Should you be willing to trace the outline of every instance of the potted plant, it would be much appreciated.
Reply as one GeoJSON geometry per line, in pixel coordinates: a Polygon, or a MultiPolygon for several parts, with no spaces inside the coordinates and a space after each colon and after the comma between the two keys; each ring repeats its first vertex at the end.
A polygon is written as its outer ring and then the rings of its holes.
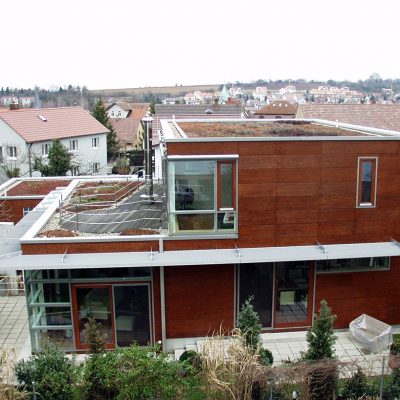
{"type": "Polygon", "coordinates": [[[390,346],[389,360],[388,363],[389,367],[392,369],[400,368],[400,341],[394,341],[390,346]]]}

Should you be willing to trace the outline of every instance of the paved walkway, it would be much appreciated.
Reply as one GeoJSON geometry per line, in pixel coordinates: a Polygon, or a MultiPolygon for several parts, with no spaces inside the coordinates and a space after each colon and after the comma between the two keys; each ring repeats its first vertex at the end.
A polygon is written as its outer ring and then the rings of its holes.
{"type": "MultiPolygon", "coordinates": [[[[349,367],[349,372],[355,368],[355,364],[361,366],[364,370],[372,375],[379,375],[381,372],[383,357],[385,357],[385,372],[388,372],[387,362],[389,353],[388,349],[376,354],[367,351],[361,348],[361,346],[350,338],[347,331],[334,331],[337,338],[335,345],[335,351],[339,361],[345,364],[348,363],[349,367]]],[[[288,361],[295,361],[301,356],[301,352],[307,351],[306,331],[301,331],[297,332],[273,333],[262,334],[263,346],[271,351],[274,357],[274,366],[283,364],[288,361]]],[[[393,333],[397,333],[400,329],[397,327],[393,327],[393,333]]]]}
{"type": "Polygon", "coordinates": [[[17,295],[15,296],[8,296],[0,297],[0,349],[9,351],[9,350],[14,349],[18,359],[25,357],[27,352],[30,352],[30,346],[28,321],[25,295],[17,295]]]}

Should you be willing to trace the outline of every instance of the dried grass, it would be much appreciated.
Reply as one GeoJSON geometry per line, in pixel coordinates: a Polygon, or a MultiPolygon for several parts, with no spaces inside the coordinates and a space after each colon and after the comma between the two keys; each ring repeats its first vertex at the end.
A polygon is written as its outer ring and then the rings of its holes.
{"type": "Polygon", "coordinates": [[[15,378],[14,371],[16,363],[16,354],[14,349],[1,349],[0,352],[0,400],[21,400],[27,398],[27,394],[18,391],[15,386],[15,378]]]}
{"type": "Polygon", "coordinates": [[[259,363],[259,355],[246,345],[245,341],[240,331],[236,330],[231,334],[222,331],[207,338],[204,343],[200,354],[201,358],[203,375],[207,386],[214,398],[218,398],[236,400],[251,400],[252,391],[255,384],[262,384],[268,377],[270,368],[263,366],[259,363]]]}

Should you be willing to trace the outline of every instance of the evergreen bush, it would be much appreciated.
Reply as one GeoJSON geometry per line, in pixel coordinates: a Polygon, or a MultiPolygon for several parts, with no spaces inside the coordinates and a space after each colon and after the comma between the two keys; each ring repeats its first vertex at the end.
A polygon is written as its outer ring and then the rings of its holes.
{"type": "Polygon", "coordinates": [[[357,399],[361,397],[366,395],[369,391],[368,385],[367,384],[367,380],[366,376],[360,367],[358,367],[357,370],[349,380],[345,383],[344,388],[342,392],[342,396],[347,399],[357,399]]]}
{"type": "Polygon", "coordinates": [[[19,389],[30,393],[30,399],[33,399],[33,387],[32,382],[35,382],[37,398],[43,400],[71,400],[73,393],[73,387],[76,380],[76,370],[74,360],[69,359],[60,348],[53,344],[49,343],[45,343],[42,352],[31,356],[28,361],[21,360],[16,366],[15,372],[19,385],[19,389]]]}

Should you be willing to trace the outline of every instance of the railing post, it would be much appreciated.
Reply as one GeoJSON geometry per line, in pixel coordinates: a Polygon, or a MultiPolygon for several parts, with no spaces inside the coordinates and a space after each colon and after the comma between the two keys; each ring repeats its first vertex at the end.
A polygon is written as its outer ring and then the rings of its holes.
{"type": "Polygon", "coordinates": [[[79,227],[78,212],[78,205],[74,206],[77,208],[75,208],[76,216],[76,230],[79,231],[79,227]]]}

